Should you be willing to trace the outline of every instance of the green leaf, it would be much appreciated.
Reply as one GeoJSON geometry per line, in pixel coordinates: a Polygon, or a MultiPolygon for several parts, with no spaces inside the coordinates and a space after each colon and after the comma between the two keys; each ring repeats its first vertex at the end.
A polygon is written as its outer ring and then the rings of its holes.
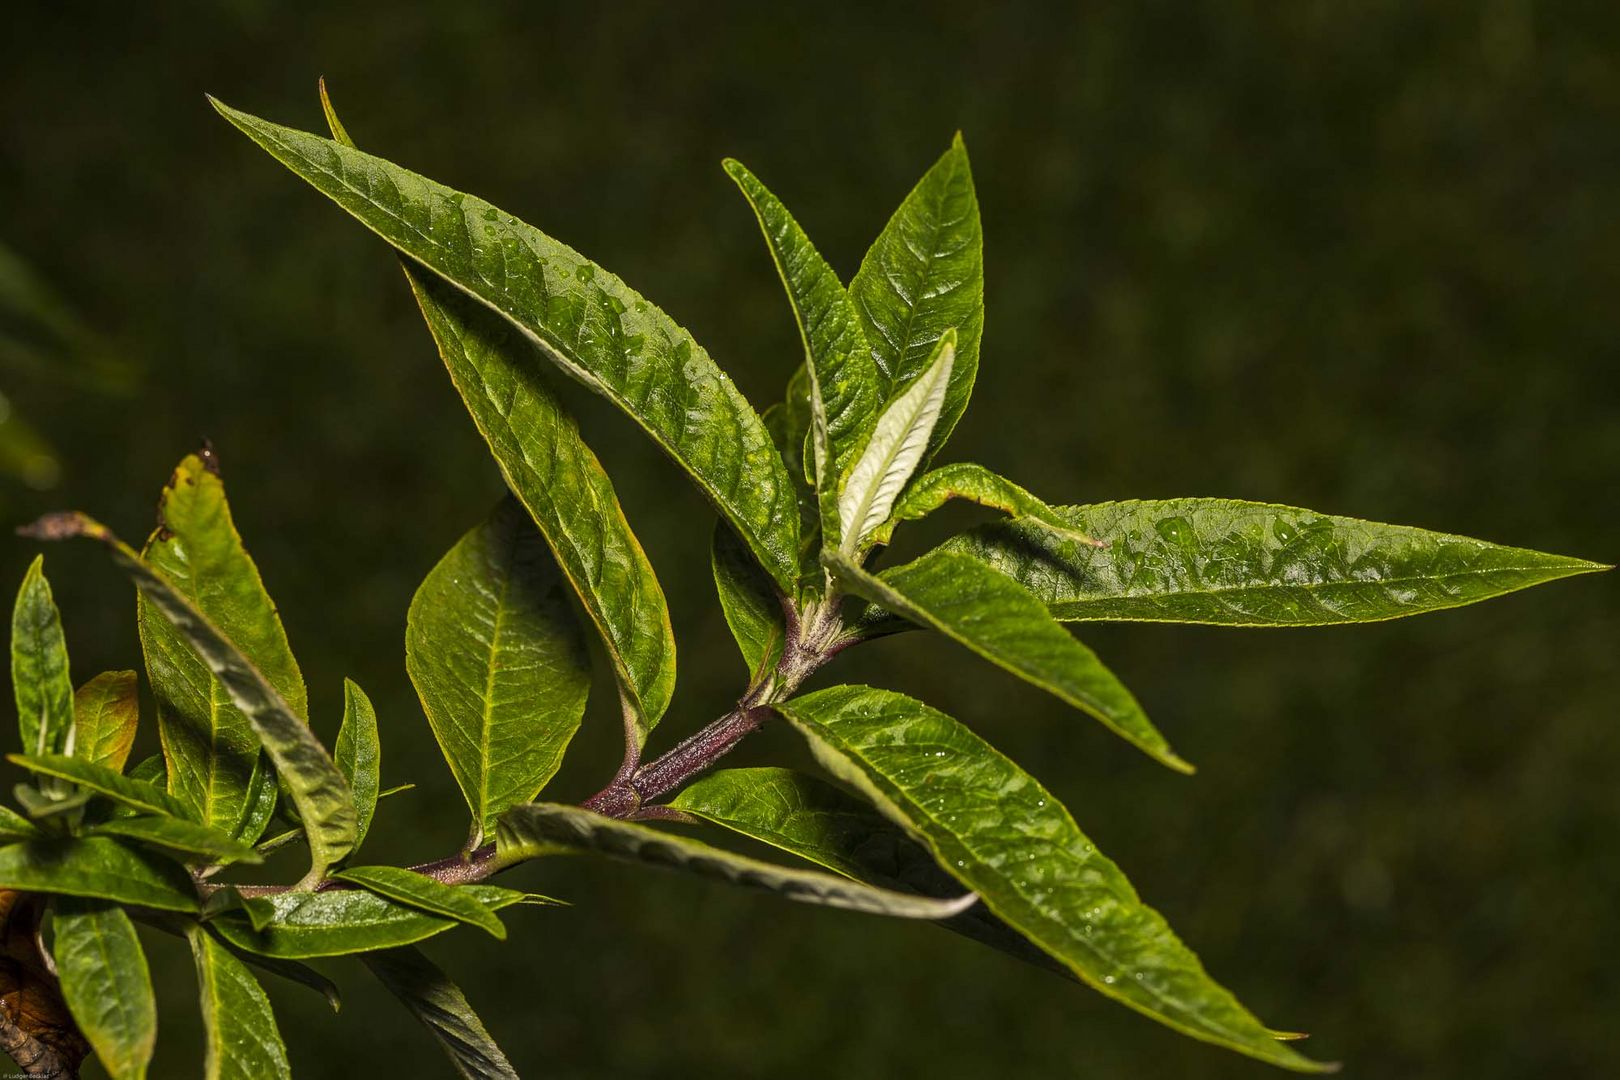
{"type": "Polygon", "coordinates": [[[888,520],[874,530],[871,538],[874,544],[888,544],[898,523],[923,518],[952,499],[967,500],[1038,524],[1059,539],[1097,547],[1104,545],[1070,526],[1060,513],[1021,487],[975,463],[954,463],[930,471],[916,478],[897,502],[888,520]]]}
{"type": "Polygon", "coordinates": [[[939,340],[950,327],[957,330],[956,355],[940,416],[930,436],[927,459],[946,441],[968,404],[977,370],[984,321],[982,238],[977,200],[966,149],[958,133],[951,146],[908,195],[866,255],[849,288],[878,369],[887,380],[889,394],[913,381],[927,366],[939,340]]]}
{"type": "Polygon", "coordinates": [[[190,819],[191,809],[152,784],[124,776],[107,768],[80,758],[58,755],[37,756],[8,753],[7,760],[37,774],[66,780],[143,813],[158,814],[183,819],[190,819]]]}
{"type": "Polygon", "coordinates": [[[1292,507],[1230,500],[1190,499],[1128,501],[1058,509],[1063,521],[1107,544],[1101,548],[1082,547],[1025,524],[1011,523],[973,531],[949,542],[947,548],[979,558],[1022,583],[1064,621],[1153,621],[1239,626],[1308,626],[1385,620],[1468,604],[1571,575],[1609,569],[1601,564],[1407,527],[1329,516],[1292,507]]]}
{"type": "Polygon", "coordinates": [[[336,879],[360,886],[387,899],[434,914],[457,920],[484,930],[499,940],[506,939],[506,929],[498,917],[482,902],[459,887],[448,885],[410,870],[391,866],[349,867],[331,876],[336,879]]]}
{"type": "Polygon", "coordinates": [[[77,689],[74,698],[74,754],[90,762],[121,773],[131,751],[138,724],[139,712],[137,675],[133,670],[103,672],[77,689]]]}
{"type": "Polygon", "coordinates": [[[1133,696],[1096,655],[1053,619],[1039,600],[1011,578],[966,555],[936,551],[876,576],[832,555],[827,560],[839,582],[851,592],[894,613],[947,636],[1008,671],[1100,720],[1105,726],[1167,766],[1189,774],[1193,768],[1174,753],[1133,696]]]}
{"type": "Polygon", "coordinates": [[[357,824],[352,795],[340,771],[301,717],[290,708],[277,691],[231,641],[159,572],[141,559],[104,526],[80,513],[50,514],[22,530],[24,535],[51,540],[85,537],[104,543],[115,563],[125,570],[154,608],[178,628],[251,725],[288,788],[306,830],[313,863],[305,881],[318,880],[326,868],[344,858],[353,847],[357,824]]]}
{"type": "Polygon", "coordinates": [[[854,785],[929,848],[941,867],[966,887],[975,890],[998,917],[1052,955],[1092,987],[1184,1033],[1284,1067],[1305,1071],[1326,1071],[1281,1043],[1206,973],[1195,955],[1175,936],[1158,912],[1143,904],[1123,874],[1083,835],[1066,809],[1036,781],[951,717],[903,695],[865,687],[843,686],[820,691],[776,706],[808,739],[816,758],[836,776],[854,785]]]}
{"type": "Polygon", "coordinates": [[[729,527],[722,521],[716,523],[711,543],[711,567],[724,616],[748,668],[751,685],[758,683],[764,675],[774,668],[781,655],[785,638],[782,603],[771,580],[762,571],[729,527]]]}
{"type": "Polygon", "coordinates": [[[838,549],[850,555],[858,552],[873,531],[887,521],[899,495],[921,463],[931,434],[939,418],[954,361],[956,335],[948,329],[941,337],[927,367],[885,406],[868,440],[843,483],[838,503],[842,537],[838,549]]]}
{"type": "Polygon", "coordinates": [[[416,948],[405,947],[366,954],[362,959],[380,981],[428,1028],[449,1058],[458,1075],[469,1080],[518,1080],[517,1074],[455,983],[416,948]]]}
{"type": "Polygon", "coordinates": [[[63,896],[54,905],[52,952],[63,996],[75,1020],[112,1080],[140,1080],[145,1077],[154,1048],[157,1031],[156,1006],[147,962],[131,920],[120,907],[107,902],[63,896]]]}
{"type": "Polygon", "coordinates": [[[505,809],[533,798],[555,773],[583,715],[590,682],[588,655],[552,556],[524,510],[509,499],[502,502],[486,522],[468,532],[427,576],[415,595],[407,617],[406,664],[441,749],[473,814],[470,845],[476,846],[505,809]]]}
{"type": "Polygon", "coordinates": [[[379,796],[381,751],[375,711],[368,697],[356,683],[346,678],[344,682],[344,713],[334,748],[334,761],[352,791],[357,821],[354,849],[358,849],[370,828],[379,796]]]}
{"type": "Polygon", "coordinates": [[[207,1040],[204,1075],[209,1080],[290,1080],[291,1072],[284,1045],[267,996],[255,977],[233,953],[200,924],[193,924],[186,930],[194,955],[207,1040]]]}
{"type": "MultiPolygon", "coordinates": [[[[683,789],[666,805],[785,851],[848,877],[881,887],[936,897],[958,894],[960,888],[936,863],[930,852],[871,806],[820,780],[782,768],[740,768],[720,771],[701,778],[683,789]]],[[[1000,921],[981,904],[938,924],[1018,958],[1073,978],[1071,973],[1000,921]]]]}
{"type": "Polygon", "coordinates": [[[0,888],[94,898],[170,911],[195,912],[198,908],[196,893],[185,870],[169,860],[132,849],[107,837],[36,839],[0,848],[0,888]]]}
{"type": "Polygon", "coordinates": [[[18,593],[12,618],[11,667],[22,745],[28,751],[43,753],[63,753],[73,724],[73,690],[69,673],[69,662],[60,619],[40,556],[32,561],[18,593]]]}
{"type": "Polygon", "coordinates": [[[506,317],[566,372],[617,405],[686,470],[785,590],[796,579],[797,523],[793,491],[763,424],[742,395],[686,331],[617,278],[559,242],[479,199],[455,191],[359,150],[241,113],[216,101],[214,107],[252,140],[395,247],[506,317]]]}
{"type": "Polygon", "coordinates": [[[92,826],[87,830],[90,835],[122,837],[160,850],[184,862],[202,865],[225,865],[236,862],[254,864],[262,862],[262,858],[254,847],[211,827],[167,816],[157,817],[138,816],[114,818],[92,826]]]}
{"type": "Polygon", "coordinates": [[[776,866],[634,823],[608,818],[581,808],[548,803],[534,803],[514,808],[502,817],[497,835],[497,864],[502,866],[561,851],[591,852],[627,861],[641,862],[684,871],[733,884],[777,893],[789,899],[864,912],[909,918],[940,919],[958,914],[975,902],[971,894],[947,899],[936,899],[875,888],[818,872],[776,866]]]}
{"type": "Polygon", "coordinates": [[[739,162],[728,158],[723,166],[752,206],[793,309],[805,350],[811,419],[813,479],[820,496],[822,530],[830,546],[839,542],[838,483],[856,454],[866,443],[885,395],[854,305],[840,281],[783,204],[739,162]]]}
{"type": "MultiPolygon", "coordinates": [[[[159,501],[159,527],[149,540],[142,556],[191,607],[213,624],[258,671],[299,722],[308,723],[307,691],[275,606],[235,527],[214,453],[207,449],[182,460],[165,487],[159,501]]],[[[157,703],[159,731],[168,765],[168,791],[196,812],[189,816],[251,842],[258,838],[269,816],[265,793],[276,782],[265,762],[254,726],[186,636],[144,592],[139,603],[139,623],[149,680],[157,703]]]]}
{"type": "MultiPolygon", "coordinates": [[[[412,944],[461,924],[457,921],[393,902],[371,892],[357,889],[329,889],[317,892],[301,891],[282,893],[267,898],[274,908],[274,922],[256,932],[245,912],[226,911],[210,923],[231,945],[258,954],[284,959],[302,959],[349,954],[412,944]]],[[[484,884],[457,887],[494,911],[523,901],[525,894],[484,884]]]]}
{"type": "Polygon", "coordinates": [[[26,818],[7,807],[0,805],[0,842],[7,843],[33,839],[41,835],[38,827],[26,818]]]}

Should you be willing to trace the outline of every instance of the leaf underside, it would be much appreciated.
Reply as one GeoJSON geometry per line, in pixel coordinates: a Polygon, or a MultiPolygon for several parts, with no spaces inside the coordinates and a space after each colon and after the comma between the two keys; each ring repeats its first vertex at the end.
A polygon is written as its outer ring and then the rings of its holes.
{"type": "Polygon", "coordinates": [[[517,1074],[468,1002],[460,988],[440,969],[412,946],[367,953],[362,959],[373,973],[433,1035],[450,1060],[458,1075],[468,1080],[518,1080],[517,1074]]]}

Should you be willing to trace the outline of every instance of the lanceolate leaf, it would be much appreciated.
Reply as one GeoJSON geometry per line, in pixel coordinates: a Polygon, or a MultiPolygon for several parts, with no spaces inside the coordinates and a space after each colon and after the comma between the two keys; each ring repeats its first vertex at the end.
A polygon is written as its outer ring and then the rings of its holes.
{"type": "Polygon", "coordinates": [[[534,797],[555,773],[583,715],[590,679],[588,655],[553,559],[527,514],[514,501],[504,500],[485,523],[468,532],[427,576],[412,602],[407,619],[406,664],[439,744],[473,814],[472,843],[492,830],[501,811],[534,797]]]}
{"type": "Polygon", "coordinates": [[[121,775],[103,766],[95,765],[83,759],[61,755],[30,755],[8,754],[7,760],[37,774],[67,780],[83,788],[112,799],[139,812],[165,815],[184,819],[190,816],[190,809],[153,784],[121,775]]]}
{"type": "Polygon", "coordinates": [[[838,581],[849,591],[911,621],[944,634],[1001,667],[1097,718],[1112,730],[1169,767],[1188,773],[1193,768],[1176,755],[1150,721],[1132,694],[1095,655],[1052,618],[1040,601],[1011,578],[965,555],[938,551],[875,576],[844,560],[828,559],[838,581]]]}
{"type": "Polygon", "coordinates": [[[73,754],[117,773],[122,771],[130,753],[138,724],[139,711],[137,677],[133,670],[103,672],[76,690],[74,701],[75,738],[73,754]]]}
{"type": "Polygon", "coordinates": [[[458,1075],[469,1080],[518,1080],[517,1074],[455,983],[413,946],[365,954],[363,960],[380,981],[428,1028],[449,1058],[458,1075]]]}
{"type": "Polygon", "coordinates": [[[186,930],[194,955],[207,1038],[205,1080],[290,1080],[291,1074],[286,1051],[266,994],[246,965],[201,925],[193,924],[186,930]]]}
{"type": "Polygon", "coordinates": [[[739,162],[729,159],[723,165],[752,206],[793,307],[805,349],[812,424],[814,482],[820,494],[822,528],[828,544],[838,544],[838,479],[865,443],[885,395],[854,305],[842,284],[783,204],[739,162]]]}
{"type": "Polygon", "coordinates": [[[497,863],[507,865],[564,850],[589,852],[681,870],[738,885],[775,892],[789,899],[871,913],[913,918],[939,919],[957,915],[973,903],[972,895],[936,899],[871,887],[817,872],[780,867],[637,824],[604,817],[582,808],[535,802],[515,808],[503,816],[497,836],[497,863]]]}
{"type": "Polygon", "coordinates": [[[153,607],[178,628],[252,726],[289,790],[305,828],[313,860],[308,880],[318,880],[324,869],[342,859],[353,847],[357,821],[350,790],[331,758],[303,721],[235,645],[173,586],[167,577],[146,563],[101,524],[79,513],[48,515],[27,528],[26,534],[39,539],[65,539],[81,535],[104,543],[115,562],[127,572],[153,607]]]}
{"type": "Polygon", "coordinates": [[[138,1080],[145,1077],[155,1044],[157,1028],[156,1008],[147,962],[128,914],[110,902],[64,897],[56,901],[53,920],[54,936],[52,952],[65,1001],[112,1080],[138,1080]]]}
{"type": "Polygon", "coordinates": [[[116,818],[91,826],[87,832],[92,835],[121,837],[162,851],[185,862],[200,865],[223,865],[236,862],[259,863],[263,859],[252,846],[208,826],[172,817],[137,816],[116,818]]]}
{"type": "Polygon", "coordinates": [[[1061,620],[1185,622],[1235,626],[1304,626],[1384,620],[1467,604],[1570,575],[1606,569],[1601,564],[1413,528],[1324,515],[1292,507],[1230,500],[1192,498],[1117,502],[1059,509],[1063,521],[1107,544],[1102,549],[1078,545],[1030,525],[1013,523],[977,530],[949,542],[947,548],[979,558],[1022,583],[1061,620]]]}
{"type": "Polygon", "coordinates": [[[0,842],[11,842],[32,839],[40,835],[39,829],[29,820],[8,807],[0,806],[0,842]]]}
{"type": "Polygon", "coordinates": [[[215,102],[218,111],[258,144],[401,251],[511,320],[568,373],[609,399],[636,422],[689,473],[784,589],[796,578],[797,521],[792,488],[757,413],[688,333],[617,278],[559,242],[488,204],[350,147],[252,117],[215,102]]]}
{"type": "MultiPolygon", "coordinates": [[[[186,635],[143,592],[139,622],[149,679],[157,702],[158,722],[169,771],[168,792],[195,811],[194,818],[252,841],[257,839],[274,804],[264,797],[276,782],[265,762],[254,727],[186,635]]],[[[189,605],[213,624],[255,668],[298,720],[307,724],[307,692],[276,610],[235,526],[212,451],[186,456],[163,490],[159,505],[160,526],[148,542],[143,557],[189,605]]]]}
{"type": "Polygon", "coordinates": [[[334,761],[346,780],[352,793],[357,820],[354,848],[358,849],[367,834],[375,812],[380,786],[380,763],[381,751],[375,712],[370,700],[361,688],[351,680],[344,679],[345,708],[342,721],[334,747],[334,761]]]}
{"type": "Polygon", "coordinates": [[[895,505],[888,521],[876,528],[871,538],[875,544],[887,544],[899,522],[923,518],[952,499],[963,499],[1033,522],[1053,533],[1056,539],[1077,542],[1095,547],[1102,545],[1073,527],[1054,509],[1021,487],[981,466],[973,463],[954,463],[930,471],[916,478],[895,505]]]}
{"type": "Polygon", "coordinates": [[[886,405],[868,440],[843,483],[839,503],[842,537],[838,549],[850,555],[858,551],[866,538],[888,519],[898,497],[924,458],[930,436],[940,416],[954,362],[956,335],[948,330],[939,339],[934,355],[916,379],[886,405]]]}
{"type": "Polygon", "coordinates": [[[484,930],[499,940],[506,939],[506,931],[498,916],[485,904],[461,888],[446,884],[404,868],[388,866],[350,867],[333,875],[336,879],[352,883],[393,901],[434,914],[452,918],[484,930]]]}
{"type": "Polygon", "coordinates": [[[1065,808],[1032,778],[951,717],[900,694],[846,685],[821,691],[776,706],[807,736],[813,753],[833,774],[862,790],[885,812],[924,843],[947,873],[978,893],[994,913],[1100,991],[1182,1032],[1302,1072],[1325,1069],[1288,1048],[1207,975],[1196,956],[1175,936],[1158,912],[1143,904],[1126,878],[1081,832],[1065,808]]]}
{"type": "Polygon", "coordinates": [[[716,524],[711,543],[711,566],[724,616],[748,668],[751,683],[755,683],[776,664],[781,655],[785,637],[782,605],[774,586],[723,520],[716,524]]]}
{"type": "MultiPolygon", "coordinates": [[[[302,891],[283,893],[268,898],[274,909],[272,924],[256,931],[245,912],[227,911],[210,924],[231,944],[254,953],[284,959],[304,959],[372,951],[415,943],[456,926],[460,922],[392,902],[369,891],[329,889],[317,892],[302,891]]],[[[524,901],[524,893],[486,885],[469,885],[458,887],[493,911],[524,901]]]]}
{"type": "Polygon", "coordinates": [[[64,750],[73,722],[73,690],[69,674],[68,657],[59,614],[43,569],[43,556],[32,561],[17,597],[12,617],[11,668],[22,746],[28,752],[59,753],[64,750]]]}
{"type": "Polygon", "coordinates": [[[195,891],[183,868],[166,859],[134,850],[107,836],[32,840],[0,848],[0,888],[101,899],[169,911],[194,912],[198,907],[195,891]]]}
{"type": "Polygon", "coordinates": [[[868,252],[849,289],[877,365],[891,394],[912,381],[926,368],[939,339],[949,327],[957,329],[957,354],[940,418],[929,440],[929,457],[945,442],[968,404],[977,369],[984,320],[982,242],[978,205],[966,151],[960,136],[912,190],[868,252]]]}

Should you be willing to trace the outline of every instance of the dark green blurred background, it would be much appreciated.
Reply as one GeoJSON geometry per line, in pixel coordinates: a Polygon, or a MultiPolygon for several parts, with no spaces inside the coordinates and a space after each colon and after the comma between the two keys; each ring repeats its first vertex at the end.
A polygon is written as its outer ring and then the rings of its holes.
{"type": "MultiPolygon", "coordinates": [[[[1620,10],[1609,4],[1415,3],[928,5],[477,5],[23,4],[8,7],[0,79],[0,239],[55,285],[130,378],[126,394],[97,392],[17,363],[0,370],[11,406],[57,448],[61,473],[50,491],[5,482],[6,523],[76,505],[139,537],[170,467],[205,434],[218,444],[239,520],[299,650],[322,734],[335,732],[345,673],[371,690],[385,726],[385,780],[420,785],[384,808],[372,855],[415,861],[453,848],[464,816],[402,668],[403,616],[416,582],[498,493],[498,483],[384,247],[216,118],[202,95],[318,130],[315,78],[325,73],[351,130],[366,147],[508,208],[613,268],[692,330],[760,406],[799,361],[796,334],[750,214],[717,165],[733,153],[767,179],[845,275],[908,187],[960,127],[972,152],[986,227],[988,329],[976,400],[951,447],[1059,501],[1201,494],[1272,500],[1612,561],[1620,556],[1620,227],[1620,10]]],[[[852,655],[840,674],[922,694],[972,723],[1049,784],[1222,979],[1272,1024],[1315,1032],[1309,1049],[1366,1077],[1594,1077],[1620,1074],[1618,583],[1613,577],[1568,581],[1478,608],[1362,628],[1272,633],[1128,626],[1084,632],[1201,772],[1174,776],[1056,703],[938,641],[894,638],[852,655]]],[[[1092,994],[931,928],[816,910],[623,866],[578,862],[530,867],[513,878],[578,906],[516,913],[508,945],[464,931],[433,943],[527,1077],[1262,1077],[1266,1068],[1186,1040],[1092,994]]],[[[569,388],[668,592],[683,656],[680,691],[655,750],[724,709],[743,677],[708,579],[709,510],[629,424],[569,388]]],[[[340,1018],[296,986],[271,988],[302,1077],[441,1075],[432,1042],[352,965],[333,966],[349,996],[340,1018]]],[[[49,552],[78,676],[139,662],[128,587],[91,551],[49,552]]],[[[165,1028],[155,1075],[194,1075],[201,1054],[188,958],[173,942],[152,941],[165,1028]]],[[[574,799],[594,790],[615,762],[615,718],[603,694],[553,794],[574,799]]],[[[792,739],[769,731],[737,755],[752,762],[795,758],[792,739]]],[[[0,540],[0,578],[17,581],[33,550],[0,540]]]]}

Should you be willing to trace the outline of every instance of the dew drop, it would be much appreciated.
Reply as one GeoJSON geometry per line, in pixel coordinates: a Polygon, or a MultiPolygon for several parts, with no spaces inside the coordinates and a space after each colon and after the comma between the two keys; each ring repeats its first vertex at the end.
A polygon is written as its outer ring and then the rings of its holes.
{"type": "Polygon", "coordinates": [[[1155,525],[1156,530],[1163,538],[1171,543],[1184,548],[1192,546],[1195,541],[1195,533],[1191,523],[1186,517],[1176,516],[1159,520],[1155,525]]]}
{"type": "Polygon", "coordinates": [[[1279,517],[1272,522],[1272,531],[1277,540],[1284,544],[1292,542],[1298,535],[1298,531],[1293,524],[1279,517]]]}

